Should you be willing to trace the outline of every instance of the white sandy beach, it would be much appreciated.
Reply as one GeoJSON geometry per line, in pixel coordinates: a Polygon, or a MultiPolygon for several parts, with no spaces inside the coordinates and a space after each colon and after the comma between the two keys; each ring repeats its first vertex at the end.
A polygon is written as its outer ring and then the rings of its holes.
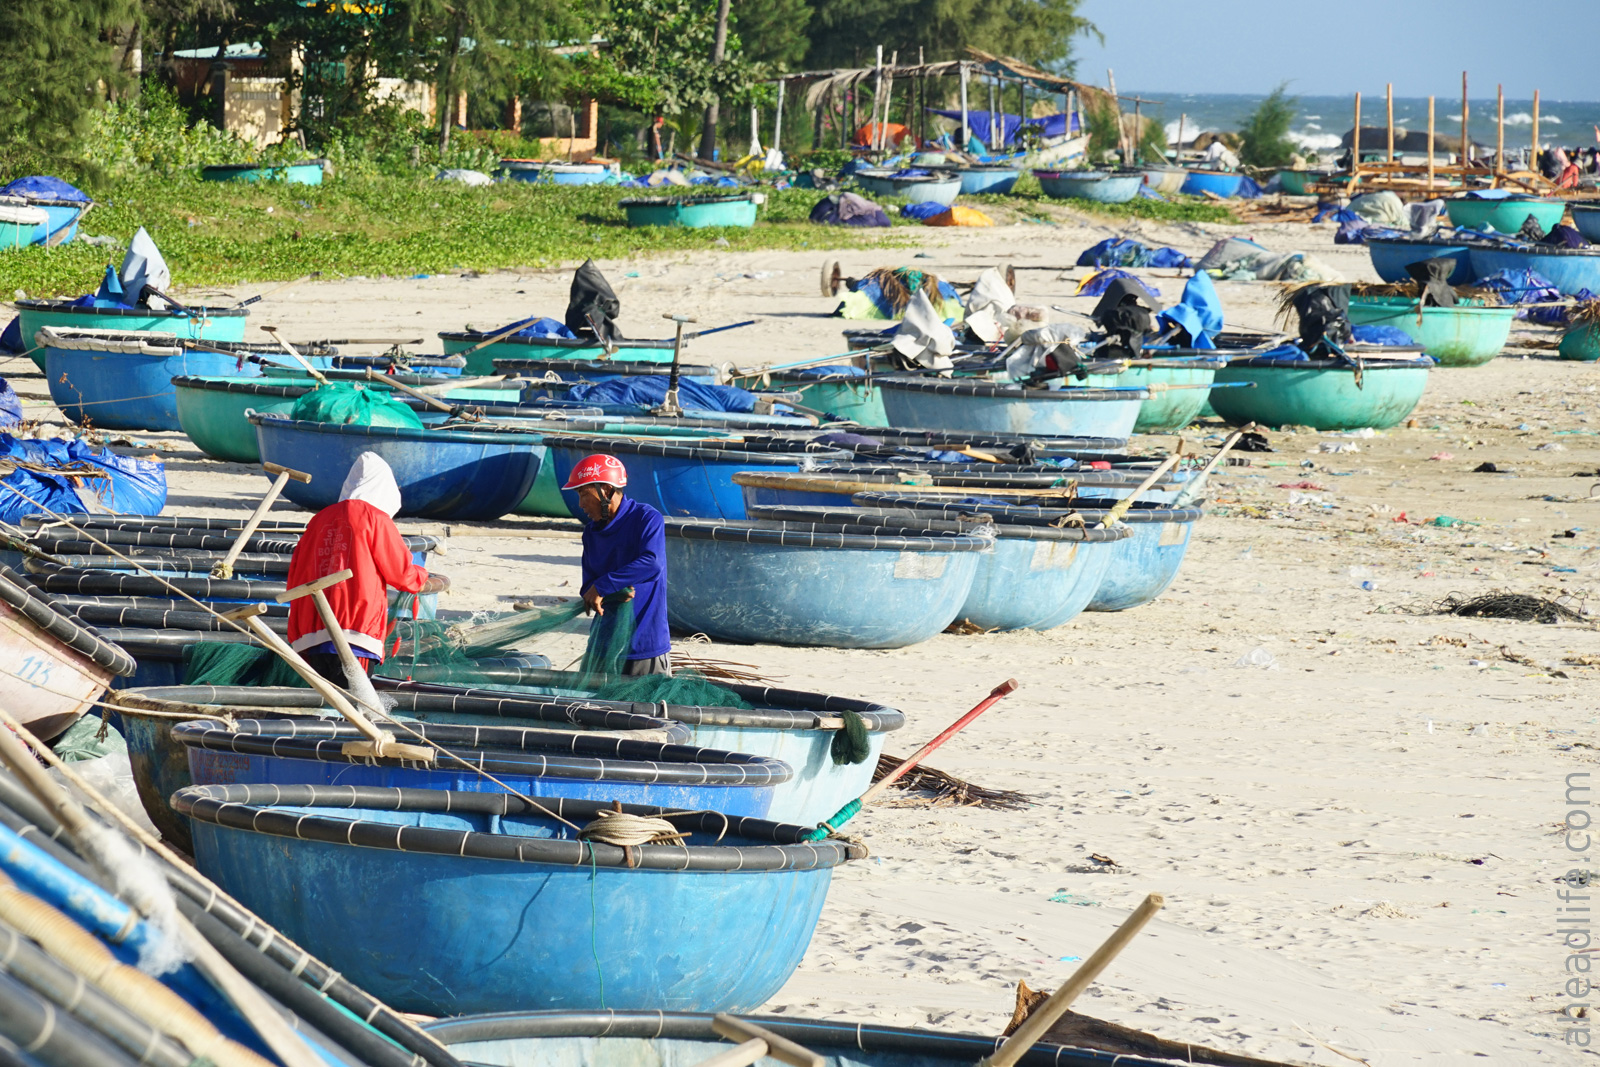
{"type": "MultiPolygon", "coordinates": [[[[863,696],[905,710],[910,723],[887,747],[904,756],[1009,676],[1023,686],[930,761],[947,772],[1038,799],[1023,812],[893,805],[870,809],[850,824],[874,855],[839,872],[809,955],[768,1010],[993,1034],[1010,1018],[1016,981],[1053,989],[1149,891],[1166,894],[1167,908],[1077,1008],[1179,1041],[1311,1064],[1575,1063],[1556,1012],[1566,1003],[1553,880],[1573,866],[1559,834],[1566,774],[1597,769],[1596,668],[1561,663],[1565,656],[1600,656],[1596,633],[1580,627],[1409,615],[1392,609],[1499,589],[1583,599],[1595,588],[1600,507],[1588,495],[1600,479],[1600,369],[1516,349],[1482,369],[1435,370],[1414,427],[1373,436],[1271,434],[1275,451],[1219,477],[1181,575],[1159,602],[1128,613],[1087,615],[1052,632],[939,637],[913,648],[882,652],[716,645],[694,651],[747,663],[788,686],[863,696]],[[1476,524],[1448,529],[1394,521],[1403,511],[1413,521],[1449,515],[1476,524]],[[1255,648],[1271,653],[1273,669],[1234,665],[1255,648]],[[1323,441],[1354,443],[1360,451],[1319,453],[1323,441]],[[1514,473],[1471,473],[1484,460],[1514,473]],[[1325,490],[1279,489],[1305,479],[1325,490]],[[1291,492],[1319,498],[1290,507],[1291,492]]],[[[977,231],[921,230],[919,247],[840,253],[704,253],[600,264],[618,291],[629,336],[666,336],[662,312],[690,313],[706,326],[757,317],[757,325],[692,343],[693,360],[755,366],[843,350],[817,279],[824,257],[838,255],[848,274],[909,262],[963,281],[987,265],[1064,266],[1100,238],[1123,232],[1197,255],[1226,233],[1248,234],[1272,248],[1309,250],[1353,279],[1374,279],[1365,250],[1333,247],[1331,226],[1110,225],[1061,215],[1058,224],[1021,223],[977,231]]],[[[417,279],[347,279],[295,286],[257,305],[251,319],[299,340],[375,333],[424,338],[468,323],[485,328],[565,306],[571,264],[555,270],[417,279]]],[[[506,520],[519,537],[453,536],[435,566],[455,583],[442,609],[507,611],[516,598],[577,593],[578,542],[546,521],[506,520]]],[[[172,514],[249,508],[267,485],[258,471],[208,460],[181,435],[140,435],[167,459],[172,514]]],[[[1269,329],[1276,289],[1259,283],[1220,283],[1230,322],[1269,329]]],[[[1065,303],[1085,271],[1021,270],[1024,303],[1065,303]]],[[[47,399],[43,381],[13,360],[0,369],[34,403],[47,399]]],[[[1183,289],[1173,271],[1148,272],[1170,303],[1183,289]]],[[[240,298],[266,286],[222,290],[240,298]]]]}

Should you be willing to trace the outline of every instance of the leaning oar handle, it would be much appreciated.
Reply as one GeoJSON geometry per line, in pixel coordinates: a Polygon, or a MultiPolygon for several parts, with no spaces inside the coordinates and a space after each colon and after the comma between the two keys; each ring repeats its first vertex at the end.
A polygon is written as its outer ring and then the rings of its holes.
{"type": "Polygon", "coordinates": [[[836,832],[870,800],[890,787],[892,783],[916,767],[925,758],[1005,696],[1018,689],[1016,679],[1009,679],[993,689],[982,701],[874,784],[858,798],[851,800],[830,818],[805,835],[804,841],[817,842],[836,832]]]}

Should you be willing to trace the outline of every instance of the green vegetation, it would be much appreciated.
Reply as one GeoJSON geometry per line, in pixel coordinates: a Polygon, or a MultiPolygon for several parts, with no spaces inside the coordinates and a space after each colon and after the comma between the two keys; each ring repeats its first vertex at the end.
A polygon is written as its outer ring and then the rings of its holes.
{"type": "Polygon", "coordinates": [[[137,18],[136,0],[8,0],[0,5],[0,137],[0,166],[26,150],[48,159],[68,149],[98,100],[84,89],[99,80],[111,94],[125,85],[117,68],[116,49],[110,40],[118,27],[137,18]]]}
{"type": "Polygon", "coordinates": [[[1287,96],[1287,81],[1279,85],[1258,106],[1247,119],[1240,130],[1241,141],[1240,160],[1244,165],[1268,168],[1282,167],[1289,164],[1296,147],[1288,135],[1292,123],[1297,114],[1298,99],[1287,96]]]}
{"type": "MultiPolygon", "coordinates": [[[[122,180],[102,190],[100,203],[86,220],[85,230],[127,241],[140,224],[148,229],[166,256],[178,286],[223,286],[291,279],[321,270],[326,278],[343,275],[394,276],[549,265],[557,262],[715,248],[732,250],[858,247],[883,243],[883,232],[816,226],[804,221],[823,193],[809,190],[769,191],[757,227],[750,229],[627,228],[618,200],[642,192],[603,186],[554,187],[512,182],[480,189],[416,179],[340,178],[321,186],[199,182],[192,174],[122,180]]],[[[0,256],[0,292],[23,289],[33,296],[75,295],[94,290],[107,263],[120,261],[121,252],[76,242],[58,249],[28,248],[0,256]]]]}

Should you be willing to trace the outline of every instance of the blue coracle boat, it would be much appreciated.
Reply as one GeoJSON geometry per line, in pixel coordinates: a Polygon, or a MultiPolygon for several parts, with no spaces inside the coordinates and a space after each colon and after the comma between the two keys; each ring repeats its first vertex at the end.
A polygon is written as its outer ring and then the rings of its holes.
{"type": "Polygon", "coordinates": [[[1134,199],[1144,181],[1143,172],[1136,172],[1131,174],[1085,171],[1061,171],[1035,170],[1033,173],[1046,197],[1063,199],[1070,198],[1110,204],[1124,203],[1134,199]]]}
{"type": "Polygon", "coordinates": [[[1600,248],[1571,249],[1541,245],[1520,245],[1496,242],[1474,242],[1468,247],[1471,265],[1476,277],[1482,278],[1502,270],[1531,270],[1549,281],[1564,295],[1575,296],[1586,291],[1591,294],[1600,294],[1600,248]]]}
{"type": "MultiPolygon", "coordinates": [[[[37,332],[36,343],[43,347],[44,371],[52,399],[70,420],[80,425],[113,430],[180,431],[174,378],[189,375],[221,375],[260,376],[259,362],[289,362],[292,358],[280,347],[209,341],[206,347],[195,347],[188,339],[160,333],[129,331],[79,331],[46,327],[37,332]]],[[[331,357],[301,348],[314,367],[326,368],[331,357]]]]}
{"type": "MultiPolygon", "coordinates": [[[[1114,543],[1129,537],[1128,527],[1104,529],[1082,527],[1062,528],[1013,524],[985,525],[980,529],[996,537],[991,551],[979,553],[974,579],[956,618],[984,630],[1052,629],[1081,614],[1099,590],[1114,553],[1114,543]]],[[[972,521],[934,519],[911,510],[870,508],[806,507],[752,507],[751,517],[758,520],[849,525],[860,532],[913,531],[928,534],[971,533],[979,529],[972,521]]]]}
{"type": "Polygon", "coordinates": [[[675,628],[729,640],[807,646],[859,648],[897,648],[930,638],[955,621],[971,587],[981,552],[989,547],[990,539],[976,534],[926,534],[914,530],[863,532],[849,526],[669,518],[666,524],[666,555],[674,591],[667,610],[675,628]]]}
{"type": "Polygon", "coordinates": [[[1097,388],[1071,387],[1053,390],[977,381],[882,375],[876,381],[890,425],[897,427],[989,433],[1127,438],[1132,431],[1142,404],[1151,394],[1144,388],[1097,388]]]}
{"type": "Polygon", "coordinates": [[[1222,198],[1231,198],[1237,196],[1243,184],[1243,175],[1238,173],[1206,171],[1191,169],[1179,191],[1184,195],[1201,196],[1210,193],[1222,198]]]}
{"type": "MultiPolygon", "coordinates": [[[[194,308],[186,312],[153,310],[146,308],[80,306],[68,300],[17,300],[16,304],[22,337],[29,348],[36,346],[34,339],[41,327],[98,331],[162,332],[183,338],[236,342],[243,341],[248,308],[194,308]]],[[[29,354],[41,372],[45,371],[43,350],[29,354]]]]}
{"type": "Polygon", "coordinates": [[[417,735],[446,749],[432,763],[344,756],[341,746],[362,736],[343,720],[300,719],[236,721],[231,730],[210,719],[181,723],[173,728],[173,740],[189,748],[190,773],[195,784],[254,783],[397,787],[401,788],[500,791],[508,788],[528,797],[557,797],[715,811],[731,815],[765,817],[774,787],[792,777],[792,769],[781,761],[753,755],[570,731],[425,723],[413,727],[417,735]]]}
{"type": "MultiPolygon", "coordinates": [[[[1130,537],[1115,543],[1113,555],[1100,587],[1086,609],[1093,611],[1119,611],[1139,607],[1154,600],[1171,585],[1186,554],[1192,529],[1204,513],[1198,508],[1175,508],[1136,502],[1123,518],[1130,528],[1130,537]]],[[[999,522],[1051,526],[1076,515],[1088,526],[1101,522],[1115,501],[1093,498],[1058,499],[1037,504],[1005,503],[982,498],[981,492],[964,501],[906,493],[861,493],[854,500],[864,506],[917,509],[949,517],[983,515],[999,522]]]]}
{"type": "MultiPolygon", "coordinates": [[[[591,1012],[515,1012],[447,1019],[428,1024],[423,1028],[463,1060],[489,1067],[525,1067],[530,1064],[605,1064],[620,1067],[698,1064],[733,1047],[713,1031],[711,1014],[608,1010],[591,1012]]],[[[989,1036],[904,1028],[845,1021],[796,1018],[787,1016],[749,1016],[748,1020],[821,1055],[825,1067],[971,1067],[998,1049],[1001,1039],[989,1036]]],[[[1021,1054],[1018,1067],[1162,1067],[1172,1062],[1039,1042],[1021,1054]]]]}
{"type": "Polygon", "coordinates": [[[580,830],[609,805],[569,800],[530,803],[508,794],[342,787],[234,785],[190,787],[175,794],[173,807],[191,819],[199,869],[267,922],[397,1009],[435,1015],[551,1008],[674,1011],[747,1011],[765,1002],[787,981],[808,947],[835,865],[866,856],[864,847],[838,840],[803,843],[809,828],[698,811],[681,814],[625,805],[624,813],[665,817],[688,838],[674,843],[620,847],[580,838],[580,830]],[[385,921],[373,922],[375,901],[385,921]]]}
{"type": "MultiPolygon", "coordinates": [[[[985,464],[980,467],[930,463],[898,465],[824,465],[816,470],[790,474],[760,474],[741,472],[733,477],[743,490],[747,509],[757,506],[850,506],[850,498],[858,492],[891,491],[939,492],[954,498],[987,493],[1000,497],[1082,489],[1103,497],[1122,498],[1140,485],[1149,473],[1148,469],[1040,471],[1015,465],[985,464]]],[[[1141,498],[1157,502],[1168,502],[1192,476],[1192,471],[1173,471],[1161,476],[1141,498]]]]}
{"type": "MultiPolygon", "coordinates": [[[[803,441],[773,438],[755,442],[723,442],[712,440],[680,445],[630,438],[545,435],[543,440],[556,473],[556,484],[564,486],[573,468],[587,455],[599,453],[619,457],[628,471],[628,495],[654,507],[665,515],[735,520],[745,518],[743,491],[731,480],[737,471],[797,471],[807,463],[848,458],[849,453],[803,441]]],[[[561,491],[573,514],[580,514],[576,491],[561,491]]]]}
{"type": "Polygon", "coordinates": [[[1466,243],[1432,238],[1418,238],[1398,237],[1391,238],[1369,237],[1366,242],[1373,267],[1383,281],[1391,283],[1404,283],[1413,281],[1406,268],[1413,263],[1436,258],[1449,258],[1456,264],[1447,280],[1451,286],[1469,285],[1475,277],[1466,243]]]}
{"type": "MultiPolygon", "coordinates": [[[[555,713],[573,716],[603,712],[616,716],[648,710],[644,717],[663,715],[673,731],[684,730],[683,743],[700,748],[752,754],[779,760],[789,765],[794,776],[775,786],[767,816],[772,821],[816,824],[836,813],[845,803],[867,790],[887,733],[904,725],[903,713],[865,700],[771,687],[720,683],[750,707],[649,704],[596,699],[577,674],[528,666],[477,662],[472,670],[472,689],[430,684],[430,679],[449,680],[451,669],[411,668],[406,675],[414,680],[396,684],[379,678],[378,686],[404,700],[407,693],[428,694],[430,699],[452,699],[475,704],[514,690],[522,700],[547,700],[555,713]],[[858,715],[868,735],[869,753],[861,763],[836,763],[830,751],[844,712],[858,715]]],[[[509,720],[522,714],[513,704],[502,713],[509,720]]],[[[433,714],[432,721],[457,721],[433,714]]]]}
{"type": "Polygon", "coordinates": [[[1022,172],[1019,168],[1002,165],[989,165],[977,164],[954,168],[961,180],[960,194],[992,194],[1003,195],[1009,193],[1020,178],[1022,172]]]}
{"type": "Polygon", "coordinates": [[[451,428],[427,429],[349,425],[276,418],[258,413],[247,416],[255,427],[261,459],[314,475],[310,483],[289,482],[282,495],[304,508],[317,511],[336,502],[344,478],[359,454],[370,450],[383,458],[393,470],[403,498],[399,516],[465,520],[496,519],[512,511],[529,493],[545,456],[540,434],[451,428]]]}

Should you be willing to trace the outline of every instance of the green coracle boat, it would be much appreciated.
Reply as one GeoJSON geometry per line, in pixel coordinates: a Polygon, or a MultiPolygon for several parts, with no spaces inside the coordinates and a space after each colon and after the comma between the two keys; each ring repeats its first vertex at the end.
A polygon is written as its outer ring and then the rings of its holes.
{"type": "Polygon", "coordinates": [[[1320,431],[1386,428],[1400,424],[1414,410],[1424,391],[1433,361],[1424,355],[1411,359],[1370,359],[1363,353],[1358,364],[1335,360],[1282,361],[1260,358],[1234,361],[1216,374],[1216,384],[1251,381],[1255,388],[1214,389],[1209,400],[1218,415],[1231,425],[1242,426],[1253,422],[1270,428],[1291,425],[1310,426],[1320,431]]]}
{"type": "Polygon", "coordinates": [[[1349,318],[1353,325],[1380,325],[1398,328],[1446,367],[1469,367],[1482,365],[1500,353],[1507,342],[1516,311],[1515,307],[1487,307],[1477,300],[1462,301],[1452,308],[1430,307],[1422,308],[1419,322],[1417,301],[1407,297],[1381,297],[1355,296],[1350,299],[1349,318]]]}
{"type": "MultiPolygon", "coordinates": [[[[674,344],[670,341],[617,341],[609,357],[603,346],[592,340],[555,338],[508,337],[494,342],[467,355],[463,374],[474,376],[496,374],[493,362],[498,359],[525,360],[598,360],[611,359],[621,362],[644,362],[671,363],[674,344]]],[[[464,353],[494,336],[494,331],[445,331],[439,334],[445,355],[464,353]]]]}
{"type": "MultiPolygon", "coordinates": [[[[318,384],[308,377],[211,377],[189,376],[173,378],[179,422],[183,432],[207,455],[219,460],[252,464],[261,463],[256,433],[246,416],[247,411],[288,416],[296,400],[318,384]]],[[[445,394],[444,399],[465,402],[516,401],[517,392],[505,390],[466,390],[445,394]]],[[[408,384],[419,384],[414,377],[400,379],[408,384]]],[[[425,379],[426,384],[441,384],[442,379],[425,379]]]]}
{"type": "Polygon", "coordinates": [[[797,371],[773,371],[762,377],[786,391],[800,393],[804,406],[867,426],[885,427],[889,425],[880,392],[869,377],[842,374],[820,377],[797,371]]]}
{"type": "Polygon", "coordinates": [[[1515,234],[1519,232],[1528,216],[1533,215],[1542,230],[1547,231],[1562,220],[1567,208],[1565,201],[1524,197],[1509,197],[1497,199],[1481,199],[1468,196],[1446,199],[1446,208],[1451,224],[1459,228],[1474,230],[1481,230],[1488,226],[1501,233],[1515,234]]]}
{"type": "MultiPolygon", "coordinates": [[[[66,300],[17,300],[16,304],[22,337],[29,348],[35,348],[35,336],[41,327],[102,331],[165,332],[180,338],[236,342],[243,340],[248,312],[246,308],[192,308],[192,314],[138,308],[77,306],[66,300]]],[[[30,352],[30,357],[42,374],[45,369],[43,348],[30,352]]]]}
{"type": "Polygon", "coordinates": [[[756,219],[759,194],[741,193],[737,194],[688,194],[663,197],[641,197],[622,199],[618,204],[624,209],[630,227],[665,227],[698,228],[721,227],[750,228],[756,219]]]}
{"type": "Polygon", "coordinates": [[[1105,387],[1123,386],[1151,388],[1151,395],[1142,404],[1133,429],[1136,434],[1170,433],[1181,429],[1200,417],[1210,395],[1209,389],[1218,371],[1228,365],[1225,356],[1164,359],[1148,367],[1131,367],[1119,374],[1091,375],[1082,384],[1105,387]]]}
{"type": "Polygon", "coordinates": [[[1571,326],[1564,333],[1558,349],[1558,356],[1564,360],[1587,362],[1593,362],[1600,359],[1600,325],[1590,323],[1571,326]]]}

